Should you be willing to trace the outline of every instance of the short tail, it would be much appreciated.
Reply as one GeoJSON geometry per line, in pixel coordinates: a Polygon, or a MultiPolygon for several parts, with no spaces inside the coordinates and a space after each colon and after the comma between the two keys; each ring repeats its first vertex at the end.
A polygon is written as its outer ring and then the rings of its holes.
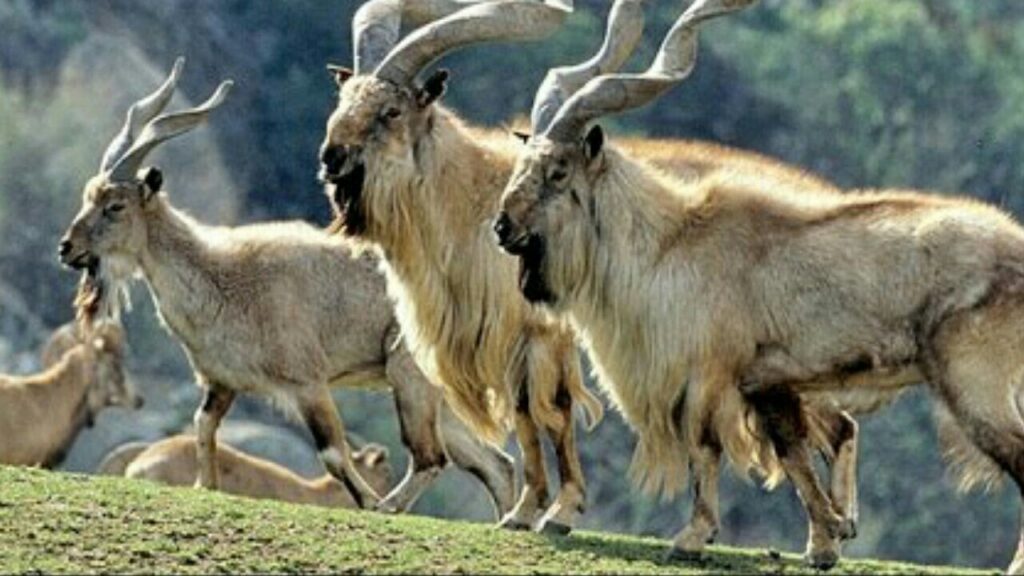
{"type": "Polygon", "coordinates": [[[151,443],[138,441],[122,444],[111,451],[106,455],[96,469],[96,474],[103,476],[116,476],[123,477],[129,465],[144,451],[151,445],[151,443]]]}
{"type": "Polygon", "coordinates": [[[988,491],[999,487],[1004,477],[1001,467],[974,444],[957,422],[947,406],[940,402],[935,402],[933,414],[938,432],[938,438],[943,458],[946,462],[951,473],[957,480],[957,490],[965,492],[979,486],[988,491]]]}

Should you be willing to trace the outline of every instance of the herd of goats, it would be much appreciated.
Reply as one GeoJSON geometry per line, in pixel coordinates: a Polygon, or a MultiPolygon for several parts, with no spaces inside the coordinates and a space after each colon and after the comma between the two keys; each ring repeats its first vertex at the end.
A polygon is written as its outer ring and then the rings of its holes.
{"type": "MultiPolygon", "coordinates": [[[[159,169],[142,165],[154,147],[203,123],[229,93],[229,81],[197,108],[163,115],[183,68],[180,59],[160,89],[134,104],[83,193],[82,206],[58,246],[61,262],[82,272],[75,323],[57,332],[45,350],[43,374],[6,378],[0,388],[0,428],[4,463],[49,464],[105,405],[136,407],[142,402],[122,374],[124,334],[118,324],[128,281],[139,275],[146,281],[165,325],[182,342],[203,392],[192,435],[121,448],[103,466],[116,473],[255,496],[400,512],[408,510],[451,460],[483,482],[504,528],[568,533],[586,506],[585,481],[576,446],[573,408],[579,404],[591,427],[602,418],[602,404],[584,385],[577,343],[589,354],[600,388],[638,436],[631,473],[643,489],[672,496],[693,481],[693,516],[673,541],[672,558],[697,555],[719,532],[718,473],[723,453],[739,472],[792,482],[809,518],[807,561],[822,570],[838,562],[842,542],[856,535],[857,414],[877,410],[910,385],[925,384],[934,395],[944,453],[962,474],[962,487],[997,481],[1006,473],[1024,490],[1024,232],[1007,214],[976,201],[907,191],[842,191],[820,178],[756,154],[700,142],[628,140],[611,147],[595,119],[648,104],[688,77],[696,62],[698,28],[704,21],[741,10],[757,0],[695,0],[674,24],[646,72],[619,73],[642,36],[644,0],[616,0],[609,11],[606,39],[592,60],[551,70],[536,93],[529,134],[471,127],[439,103],[449,77],[443,69],[418,80],[422,70],[454,49],[484,42],[540,40],[556,32],[573,8],[569,0],[369,0],[354,15],[354,69],[329,65],[340,94],[320,151],[320,174],[336,219],[326,231],[296,221],[220,228],[201,224],[172,206],[159,169]],[[327,475],[315,482],[216,442],[216,430],[239,392],[266,396],[308,425],[327,475]],[[391,388],[411,464],[400,483],[389,491],[387,455],[378,445],[350,448],[330,388],[383,385],[391,388]],[[498,447],[512,430],[521,448],[524,485],[518,491],[513,460],[498,447]],[[541,444],[543,433],[553,442],[560,484],[551,495],[541,444]],[[827,486],[812,465],[815,453],[829,463],[827,486]],[[35,432],[43,421],[63,428],[35,432]]],[[[1024,573],[1023,539],[1008,572],[1024,573]]]]}

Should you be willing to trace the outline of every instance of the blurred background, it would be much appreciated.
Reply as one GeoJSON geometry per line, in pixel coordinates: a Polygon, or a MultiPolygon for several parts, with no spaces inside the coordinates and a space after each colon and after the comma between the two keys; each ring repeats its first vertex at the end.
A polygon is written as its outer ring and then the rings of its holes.
{"type": "MultiPolygon", "coordinates": [[[[152,161],[163,167],[173,201],[209,223],[232,224],[275,218],[301,218],[323,225],[330,211],[315,179],[317,148],[336,95],[324,64],[351,62],[349,25],[358,0],[0,0],[0,238],[0,370],[17,373],[36,369],[36,349],[54,327],[69,320],[76,276],[58,267],[56,241],[80,205],[80,188],[97,169],[101,152],[121,124],[126,106],[158,85],[179,53],[189,58],[177,106],[200,101],[226,76],[237,81],[232,97],[208,127],[161,149],[152,161]]],[[[706,27],[697,70],[687,82],[648,108],[604,121],[611,133],[706,139],[779,157],[847,187],[905,187],[978,197],[1020,215],[1024,209],[1024,4],[1018,0],[763,0],[756,10],[706,27]]],[[[1006,566],[1017,535],[1018,497],[1012,487],[989,494],[956,495],[940,461],[926,393],[915,389],[893,407],[862,420],[860,534],[847,548],[848,555],[982,566],[1006,566]]],[[[533,93],[548,67],[588,58],[599,42],[608,0],[577,0],[577,10],[563,30],[547,42],[471,48],[443,61],[454,72],[446,103],[474,122],[496,125],[528,113],[533,93]]],[[[184,429],[199,399],[182,351],[157,321],[145,286],[137,285],[128,319],[131,375],[148,396],[145,412],[104,412],[95,427],[80,436],[64,468],[90,472],[107,450],[127,440],[158,438],[184,429]]],[[[585,528],[670,537],[689,514],[688,496],[669,503],[646,498],[632,491],[625,478],[634,439],[617,414],[611,413],[594,432],[579,438],[591,490],[585,528]]],[[[789,484],[769,494],[750,481],[726,473],[722,493],[722,542],[803,550],[806,520],[789,484]]],[[[320,473],[306,434],[259,401],[241,401],[230,414],[226,438],[240,447],[270,457],[308,475],[320,473]]],[[[390,395],[339,391],[337,397],[348,426],[362,438],[389,444],[396,471],[405,467],[390,395]]],[[[486,520],[490,512],[481,488],[460,472],[449,471],[416,507],[419,513],[486,520]]],[[[687,3],[680,0],[652,0],[646,43],[631,65],[646,66],[666,29],[687,3]]]]}

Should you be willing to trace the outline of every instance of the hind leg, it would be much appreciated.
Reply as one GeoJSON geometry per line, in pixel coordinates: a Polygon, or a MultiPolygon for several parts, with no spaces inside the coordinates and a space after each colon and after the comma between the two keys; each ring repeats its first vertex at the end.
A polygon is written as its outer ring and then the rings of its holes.
{"type": "MultiPolygon", "coordinates": [[[[994,304],[951,317],[941,325],[924,351],[923,364],[930,384],[943,400],[966,439],[1011,476],[1024,495],[1024,364],[1019,353],[1024,347],[1024,310],[1020,297],[995,298],[994,304]]],[[[1024,573],[1024,518],[1022,518],[1017,549],[1008,569],[1009,573],[1024,573]]],[[[973,459],[967,463],[969,473],[985,475],[984,463],[973,459]]]]}
{"type": "Polygon", "coordinates": [[[350,447],[345,437],[345,431],[339,414],[326,385],[311,386],[296,396],[299,410],[313,437],[322,462],[329,473],[343,483],[350,492],[360,508],[371,508],[379,501],[379,496],[359,474],[352,459],[350,447]]]}
{"type": "Polygon", "coordinates": [[[843,532],[843,519],[836,513],[831,500],[824,490],[813,468],[807,440],[807,426],[799,397],[785,389],[779,388],[751,395],[747,397],[761,418],[762,431],[772,442],[782,467],[793,484],[809,518],[809,531],[806,559],[814,568],[829,569],[837,563],[840,555],[840,537],[843,532]]]}
{"type": "Polygon", "coordinates": [[[401,345],[388,356],[386,367],[386,375],[392,387],[403,443],[409,449],[411,457],[406,473],[401,481],[377,506],[378,510],[390,512],[404,512],[411,508],[417,500],[447,465],[447,456],[440,431],[440,413],[443,401],[443,391],[429,382],[421,373],[405,347],[401,345]]]}
{"type": "Polygon", "coordinates": [[[514,461],[508,454],[492,445],[479,441],[445,404],[442,408],[441,418],[442,437],[449,455],[455,464],[478,478],[488,490],[498,518],[502,518],[512,510],[516,502],[516,482],[514,461]]]}

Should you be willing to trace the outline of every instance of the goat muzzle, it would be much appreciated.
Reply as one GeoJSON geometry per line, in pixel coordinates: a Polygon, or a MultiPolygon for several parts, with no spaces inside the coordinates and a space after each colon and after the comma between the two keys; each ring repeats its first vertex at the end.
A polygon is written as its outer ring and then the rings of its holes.
{"type": "Polygon", "coordinates": [[[498,244],[501,249],[507,253],[514,256],[523,256],[530,248],[533,235],[525,231],[520,231],[520,227],[518,227],[506,211],[501,211],[495,219],[493,225],[493,230],[498,244]]]}
{"type": "Polygon", "coordinates": [[[65,237],[60,242],[58,246],[58,254],[60,262],[64,265],[76,270],[93,269],[97,263],[97,258],[87,251],[76,251],[74,244],[69,238],[65,237]]]}

